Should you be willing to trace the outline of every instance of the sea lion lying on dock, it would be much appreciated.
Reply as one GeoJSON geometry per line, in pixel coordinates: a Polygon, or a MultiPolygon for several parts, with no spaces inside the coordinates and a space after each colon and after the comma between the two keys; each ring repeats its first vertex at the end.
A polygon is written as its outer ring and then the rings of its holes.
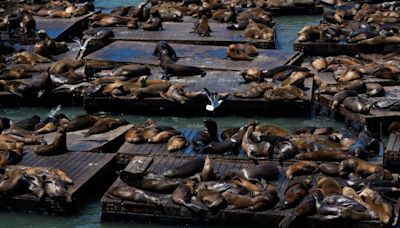
{"type": "Polygon", "coordinates": [[[164,74],[163,78],[169,78],[172,76],[176,76],[180,77],[185,76],[192,76],[199,75],[202,77],[206,76],[206,72],[204,70],[197,67],[176,64],[170,59],[168,51],[166,49],[162,49],[160,53],[160,64],[161,66],[164,70],[164,74]]]}
{"type": "Polygon", "coordinates": [[[48,145],[42,145],[34,147],[33,150],[36,154],[47,156],[52,155],[62,154],[63,153],[68,152],[66,141],[66,138],[67,126],[61,126],[58,131],[52,143],[48,145]]]}
{"type": "Polygon", "coordinates": [[[226,54],[226,57],[231,59],[233,60],[246,61],[253,60],[256,55],[257,57],[258,53],[256,48],[254,45],[246,43],[247,44],[232,44],[228,46],[226,54]]]}

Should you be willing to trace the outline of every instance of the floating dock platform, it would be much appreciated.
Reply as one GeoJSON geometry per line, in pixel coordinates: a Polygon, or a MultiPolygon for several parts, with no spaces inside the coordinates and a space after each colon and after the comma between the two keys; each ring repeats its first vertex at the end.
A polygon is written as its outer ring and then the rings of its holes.
{"type": "Polygon", "coordinates": [[[70,205],[64,201],[59,201],[51,199],[47,197],[43,200],[39,201],[33,195],[27,194],[10,197],[0,197],[0,208],[13,211],[22,211],[30,213],[36,213],[56,215],[64,215],[70,213],[89,198],[94,193],[100,193],[102,189],[106,188],[112,179],[115,162],[115,154],[97,153],[73,152],[69,152],[64,154],[55,156],[40,156],[33,153],[25,153],[22,160],[18,165],[37,167],[54,167],[63,170],[73,180],[74,184],[67,187],[72,196],[73,201],[70,205]]]}
{"type": "MultiPolygon", "coordinates": [[[[255,212],[239,209],[231,210],[227,209],[223,209],[216,211],[206,211],[198,213],[191,213],[187,208],[174,204],[169,196],[160,194],[152,193],[146,191],[147,194],[161,198],[161,206],[149,204],[133,202],[126,200],[111,198],[106,193],[102,199],[102,220],[124,221],[128,221],[167,222],[173,221],[176,224],[202,224],[207,223],[228,225],[229,224],[263,225],[276,226],[286,216],[294,213],[294,209],[280,210],[277,205],[268,210],[255,212]]],[[[189,159],[179,158],[155,158],[136,156],[124,170],[131,172],[142,172],[145,170],[156,173],[161,173],[167,170],[182,164],[189,159]]],[[[345,221],[330,220],[329,224],[325,220],[321,220],[319,216],[315,215],[306,219],[300,219],[295,223],[304,227],[317,227],[322,225],[325,227],[336,227],[343,224],[347,227],[351,225],[359,227],[380,227],[380,221],[345,221]]],[[[232,170],[239,170],[246,167],[255,166],[251,162],[239,161],[227,161],[219,160],[214,162],[214,169],[216,173],[223,174],[232,170]]],[[[281,176],[278,181],[269,182],[277,191],[280,200],[284,199],[284,192],[289,185],[303,180],[307,178],[311,179],[313,186],[316,186],[316,175],[310,176],[299,176],[290,181],[281,176]]],[[[111,187],[122,186],[127,185],[118,178],[111,187]]],[[[262,164],[270,162],[261,162],[262,164]]]]}
{"type": "Polygon", "coordinates": [[[315,5],[313,6],[301,6],[289,7],[277,8],[273,8],[267,7],[266,10],[274,15],[284,16],[285,15],[314,15],[323,14],[324,10],[323,6],[319,5],[315,5]]]}
{"type": "Polygon", "coordinates": [[[390,133],[388,142],[386,148],[383,161],[384,163],[385,168],[386,168],[392,172],[400,172],[400,132],[393,132],[391,133],[390,133]]]}
{"type": "Polygon", "coordinates": [[[362,44],[354,43],[344,43],[324,42],[320,41],[310,42],[300,42],[296,40],[293,45],[294,50],[303,52],[308,55],[318,55],[322,56],[339,55],[355,55],[359,53],[383,53],[381,54],[395,52],[400,48],[400,44],[371,45],[362,44]]]}
{"type": "MultiPolygon", "coordinates": [[[[264,69],[270,69],[285,64],[291,64],[292,62],[301,61],[302,53],[290,51],[275,50],[267,49],[258,49],[259,54],[253,61],[234,61],[226,58],[226,51],[227,47],[203,45],[175,44],[170,44],[179,57],[177,63],[180,64],[194,66],[210,70],[228,70],[239,71],[251,67],[258,67],[264,69]]],[[[109,45],[85,57],[85,58],[89,65],[91,60],[103,61],[108,62],[127,63],[146,64],[152,66],[159,66],[159,59],[152,55],[157,43],[146,42],[124,41],[115,41],[109,45]]]]}

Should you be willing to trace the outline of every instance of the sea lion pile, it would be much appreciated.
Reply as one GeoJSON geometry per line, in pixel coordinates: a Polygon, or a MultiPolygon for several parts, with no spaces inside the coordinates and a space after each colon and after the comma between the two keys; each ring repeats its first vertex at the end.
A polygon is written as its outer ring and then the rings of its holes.
{"type": "Polygon", "coordinates": [[[315,41],[356,43],[370,45],[396,44],[400,43],[400,35],[399,31],[400,22],[399,3],[394,1],[395,2],[387,2],[379,4],[366,4],[360,5],[359,3],[347,2],[337,6],[336,12],[325,14],[323,19],[319,25],[313,25],[305,26],[299,33],[298,41],[301,42],[315,41]]]}
{"type": "Polygon", "coordinates": [[[0,189],[0,197],[11,197],[24,194],[29,194],[35,196],[38,200],[42,200],[47,197],[55,200],[64,201],[68,203],[72,203],[72,198],[70,193],[68,190],[68,185],[73,185],[73,180],[63,171],[57,168],[33,167],[15,165],[17,166],[6,166],[1,170],[0,189]]]}
{"type": "Polygon", "coordinates": [[[316,57],[311,62],[311,66],[315,71],[326,72],[332,72],[338,84],[327,84],[326,82],[317,80],[318,89],[315,93],[322,94],[328,94],[333,95],[333,100],[332,109],[336,110],[342,103],[346,109],[356,113],[369,114],[371,107],[393,111],[400,110],[398,101],[389,99],[376,102],[368,102],[367,97],[381,97],[385,96],[385,91],[383,86],[378,83],[368,83],[364,81],[369,77],[373,77],[379,79],[384,79],[395,83],[399,81],[400,71],[400,60],[396,53],[390,53],[385,55],[381,54],[361,54],[355,57],[345,56],[316,57]]]}
{"type": "MultiPolygon", "coordinates": [[[[172,152],[184,149],[189,145],[191,140],[192,149],[199,154],[216,154],[223,155],[228,154],[237,155],[242,152],[250,159],[255,161],[259,160],[272,159],[281,161],[290,160],[304,161],[331,161],[338,162],[355,157],[365,159],[379,155],[380,143],[369,131],[364,131],[358,134],[348,130],[336,130],[332,128],[322,128],[308,127],[300,129],[288,130],[275,125],[267,124],[260,124],[256,121],[252,121],[239,128],[231,128],[225,129],[219,134],[217,123],[213,120],[208,118],[203,121],[205,126],[204,130],[197,132],[191,139],[186,139],[181,132],[170,126],[158,126],[154,121],[150,119],[145,122],[134,127],[125,134],[125,141],[129,143],[166,143],[167,151],[172,152]]],[[[317,165],[312,162],[310,164],[314,165],[318,171],[317,165]]]]}
{"type": "Polygon", "coordinates": [[[294,209],[294,213],[290,213],[280,222],[279,227],[290,227],[297,222],[310,216],[325,220],[343,219],[349,221],[378,220],[385,225],[396,225],[399,205],[396,201],[400,193],[398,178],[399,174],[391,173],[379,165],[371,164],[364,160],[356,158],[349,158],[338,163],[323,163],[319,165],[309,161],[302,161],[281,169],[272,163],[263,163],[259,165],[253,165],[240,169],[228,169],[221,173],[213,167],[220,167],[214,164],[209,155],[197,158],[185,160],[180,164],[171,167],[167,167],[157,173],[146,171],[138,173],[127,171],[121,171],[119,177],[124,183],[109,189],[107,196],[134,202],[166,206],[170,200],[176,205],[187,208],[193,216],[207,212],[215,213],[220,210],[233,210],[262,211],[271,209],[284,211],[294,209]],[[291,179],[293,175],[310,175],[320,171],[314,182],[308,177],[300,181],[294,181],[284,189],[283,197],[279,198],[275,186],[281,182],[284,178],[291,179]]]}
{"type": "Polygon", "coordinates": [[[307,68],[289,65],[282,65],[268,70],[264,70],[254,67],[240,71],[246,85],[236,90],[233,94],[235,97],[251,99],[258,98],[263,98],[267,100],[308,100],[304,93],[304,82],[306,78],[315,76],[307,68]]]}

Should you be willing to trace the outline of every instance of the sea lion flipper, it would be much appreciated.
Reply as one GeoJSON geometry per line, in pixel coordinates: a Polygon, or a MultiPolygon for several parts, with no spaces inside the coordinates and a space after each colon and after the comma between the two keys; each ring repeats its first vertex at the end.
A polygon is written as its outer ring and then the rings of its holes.
{"type": "Polygon", "coordinates": [[[161,97],[166,100],[173,102],[175,101],[164,94],[166,93],[159,92],[161,93],[159,93],[160,97],[161,97]]]}

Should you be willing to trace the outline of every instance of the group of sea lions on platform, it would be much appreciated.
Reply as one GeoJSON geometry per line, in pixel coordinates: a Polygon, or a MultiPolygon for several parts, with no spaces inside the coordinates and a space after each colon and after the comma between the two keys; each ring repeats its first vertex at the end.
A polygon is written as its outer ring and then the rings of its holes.
{"type": "Polygon", "coordinates": [[[347,2],[337,6],[336,12],[325,14],[323,19],[319,25],[313,25],[305,26],[299,33],[298,41],[301,42],[315,41],[334,42],[339,42],[356,43],[366,45],[373,45],[396,44],[400,43],[400,16],[399,9],[400,5],[396,2],[387,2],[379,4],[363,4],[362,7],[359,3],[347,2]]]}
{"type": "Polygon", "coordinates": [[[331,72],[336,80],[338,84],[329,84],[320,80],[316,80],[318,85],[317,94],[329,94],[333,95],[333,100],[332,109],[336,110],[342,103],[346,109],[356,113],[368,114],[372,107],[385,110],[396,111],[400,110],[398,101],[394,99],[384,99],[372,102],[367,99],[369,97],[385,97],[385,88],[378,82],[373,82],[369,83],[364,80],[368,80],[368,76],[384,80],[391,81],[395,84],[398,82],[400,74],[400,60],[397,53],[390,53],[385,55],[381,54],[361,54],[356,57],[346,56],[317,57],[311,61],[311,66],[315,71],[322,72],[331,72]],[[368,95],[360,97],[361,94],[368,95]]]}
{"type": "Polygon", "coordinates": [[[129,29],[141,29],[147,31],[158,31],[163,29],[162,22],[184,22],[184,16],[191,16],[199,19],[194,24],[192,32],[199,34],[201,36],[212,36],[213,27],[208,23],[208,19],[212,19],[221,23],[230,23],[226,28],[230,30],[243,30],[243,36],[249,38],[266,40],[264,41],[274,41],[274,32],[271,14],[260,8],[253,8],[254,6],[232,1],[228,2],[214,1],[209,0],[205,1],[188,1],[176,2],[148,1],[140,3],[138,6],[120,7],[113,8],[109,14],[104,13],[96,14],[91,17],[91,27],[106,27],[125,26],[129,29]],[[152,7],[146,7],[150,2],[152,7]]]}
{"type": "MultiPolygon", "coordinates": [[[[172,152],[182,150],[191,144],[195,153],[201,154],[234,155],[244,154],[250,159],[256,162],[265,159],[275,159],[281,162],[288,160],[327,161],[331,161],[338,162],[355,157],[365,159],[379,155],[380,144],[374,135],[367,131],[363,131],[359,134],[346,130],[336,130],[332,128],[319,128],[311,127],[293,130],[288,130],[275,125],[267,124],[261,124],[256,121],[252,121],[247,123],[241,127],[225,129],[219,132],[216,121],[209,119],[204,119],[205,129],[198,132],[190,138],[186,138],[181,132],[170,126],[159,126],[151,119],[134,127],[125,134],[125,141],[129,143],[139,144],[144,143],[166,143],[167,151],[172,152]]],[[[317,167],[312,161],[307,163],[317,167]]],[[[290,176],[294,176],[293,172],[290,176]]]]}
{"type": "Polygon", "coordinates": [[[386,170],[380,165],[373,164],[359,158],[350,158],[337,163],[322,163],[318,166],[315,162],[306,161],[298,162],[286,167],[280,168],[273,163],[264,163],[257,165],[246,164],[240,169],[225,169],[207,156],[194,159],[187,159],[171,167],[167,166],[157,173],[146,170],[142,172],[122,171],[119,177],[123,183],[112,187],[107,193],[108,197],[121,199],[134,202],[168,207],[168,201],[172,201],[176,205],[187,208],[192,216],[203,215],[208,212],[216,215],[216,211],[227,210],[245,210],[249,211],[282,210],[290,210],[294,207],[294,213],[287,213],[285,218],[280,222],[279,227],[290,227],[305,218],[318,214],[314,218],[326,220],[343,219],[348,221],[379,220],[382,224],[396,226],[398,217],[399,204],[395,199],[400,194],[399,183],[399,175],[386,170]],[[283,199],[278,197],[277,186],[281,185],[284,179],[292,179],[294,175],[309,175],[303,180],[293,181],[283,189],[283,199]],[[311,175],[317,173],[321,172],[313,182],[311,175]],[[221,167],[222,172],[218,172],[214,167],[221,167]]]}
{"type": "Polygon", "coordinates": [[[49,167],[33,167],[18,165],[10,165],[2,168],[0,176],[0,197],[3,198],[3,197],[7,198],[25,194],[33,195],[38,200],[43,200],[48,197],[54,200],[70,203],[72,203],[72,198],[71,194],[68,190],[68,185],[73,185],[73,180],[63,171],[57,168],[49,167]]]}

